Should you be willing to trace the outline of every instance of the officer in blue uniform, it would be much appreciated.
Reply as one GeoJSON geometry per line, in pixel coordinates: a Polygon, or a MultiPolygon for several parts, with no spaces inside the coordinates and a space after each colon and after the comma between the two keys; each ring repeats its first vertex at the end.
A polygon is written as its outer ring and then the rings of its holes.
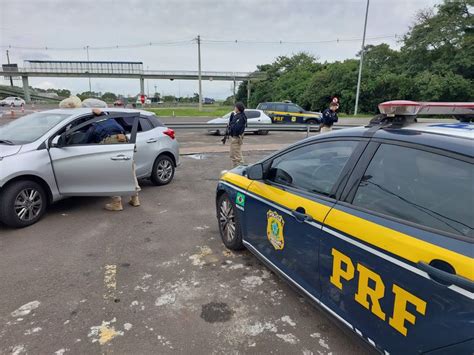
{"type": "Polygon", "coordinates": [[[338,122],[337,110],[340,106],[335,102],[331,102],[330,107],[327,109],[323,111],[322,115],[320,131],[321,133],[328,132],[332,130],[332,127],[335,122],[338,122]]]}

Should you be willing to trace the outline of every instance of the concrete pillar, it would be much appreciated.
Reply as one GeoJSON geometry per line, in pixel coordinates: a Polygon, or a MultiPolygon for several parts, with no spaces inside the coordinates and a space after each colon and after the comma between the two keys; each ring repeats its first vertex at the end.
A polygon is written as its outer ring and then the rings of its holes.
{"type": "Polygon", "coordinates": [[[28,78],[27,76],[22,76],[23,87],[24,91],[24,98],[26,103],[30,103],[31,102],[31,98],[29,89],[28,78]]]}
{"type": "Polygon", "coordinates": [[[140,94],[145,94],[145,82],[143,77],[140,77],[140,94]]]}
{"type": "Polygon", "coordinates": [[[251,87],[251,82],[249,79],[247,82],[247,107],[250,107],[250,103],[251,87]]]}
{"type": "Polygon", "coordinates": [[[233,82],[233,101],[235,105],[236,102],[236,81],[234,77],[233,82]]]}

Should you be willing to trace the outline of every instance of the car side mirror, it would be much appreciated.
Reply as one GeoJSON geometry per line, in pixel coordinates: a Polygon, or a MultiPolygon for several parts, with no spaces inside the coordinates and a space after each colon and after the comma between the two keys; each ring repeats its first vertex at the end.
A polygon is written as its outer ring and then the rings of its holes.
{"type": "Polygon", "coordinates": [[[303,110],[299,110],[299,113],[303,113],[303,110]]]}
{"type": "Polygon", "coordinates": [[[263,169],[263,164],[256,164],[247,168],[247,175],[248,179],[253,180],[263,180],[263,174],[264,176],[263,169]]]}
{"type": "Polygon", "coordinates": [[[63,134],[55,136],[51,142],[51,147],[53,147],[60,148],[64,146],[66,141],[66,136],[64,132],[63,134]]]}

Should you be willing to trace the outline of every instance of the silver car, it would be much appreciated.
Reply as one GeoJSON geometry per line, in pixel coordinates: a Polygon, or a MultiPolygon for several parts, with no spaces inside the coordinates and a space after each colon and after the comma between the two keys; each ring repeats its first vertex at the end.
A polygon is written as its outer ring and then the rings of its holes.
{"type": "Polygon", "coordinates": [[[135,189],[133,170],[133,161],[136,165],[136,174],[138,178],[150,178],[155,185],[164,185],[170,182],[179,163],[179,146],[174,135],[174,131],[164,126],[153,113],[147,111],[113,108],[103,109],[105,115],[97,116],[93,115],[90,108],[61,109],[39,112],[24,116],[0,127],[0,222],[13,227],[25,227],[38,221],[44,213],[48,204],[69,196],[107,196],[132,194],[135,189]],[[113,144],[90,143],[90,136],[96,121],[114,120],[122,126],[128,137],[128,142],[113,144]]]}

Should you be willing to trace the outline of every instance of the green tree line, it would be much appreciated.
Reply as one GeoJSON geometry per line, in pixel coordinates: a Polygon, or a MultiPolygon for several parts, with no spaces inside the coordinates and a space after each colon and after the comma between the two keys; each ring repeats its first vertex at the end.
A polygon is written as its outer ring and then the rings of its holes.
{"type": "MultiPolygon", "coordinates": [[[[474,28],[472,12],[474,0],[446,0],[432,9],[422,10],[417,14],[413,25],[401,40],[401,50],[392,50],[388,44],[370,45],[365,47],[359,107],[361,112],[376,113],[378,103],[389,100],[402,99],[421,101],[473,101],[474,93],[474,28]]],[[[266,73],[266,79],[251,83],[251,100],[247,104],[247,82],[241,83],[236,96],[237,101],[242,101],[250,107],[255,107],[259,102],[289,100],[311,110],[321,110],[326,108],[332,97],[337,95],[340,99],[340,111],[347,113],[354,113],[355,97],[359,64],[359,59],[320,63],[315,56],[302,52],[289,57],[280,55],[272,64],[257,65],[257,72],[266,73]]]]}

